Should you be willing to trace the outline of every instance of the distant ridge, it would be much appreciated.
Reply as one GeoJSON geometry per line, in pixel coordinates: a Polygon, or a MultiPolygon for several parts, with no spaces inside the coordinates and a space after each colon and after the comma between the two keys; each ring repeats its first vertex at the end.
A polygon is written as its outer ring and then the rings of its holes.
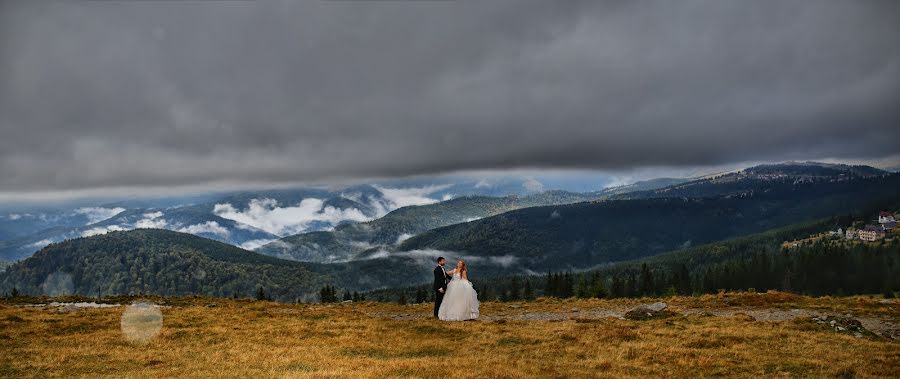
{"type": "Polygon", "coordinates": [[[799,182],[821,183],[845,181],[861,178],[870,178],[886,175],[891,173],[870,166],[822,163],[818,162],[787,162],[783,163],[758,165],[740,170],[719,174],[715,174],[671,185],[666,187],[642,191],[635,191],[609,197],[613,199],[627,199],[673,197],[712,197],[726,195],[738,196],[747,194],[757,189],[782,183],[789,184],[799,182]]]}
{"type": "Polygon", "coordinates": [[[798,177],[837,177],[844,175],[867,177],[877,176],[887,174],[888,172],[874,167],[863,165],[855,165],[824,163],[808,161],[806,162],[788,162],[777,164],[769,164],[754,166],[741,171],[745,173],[759,175],[780,175],[798,177]]]}

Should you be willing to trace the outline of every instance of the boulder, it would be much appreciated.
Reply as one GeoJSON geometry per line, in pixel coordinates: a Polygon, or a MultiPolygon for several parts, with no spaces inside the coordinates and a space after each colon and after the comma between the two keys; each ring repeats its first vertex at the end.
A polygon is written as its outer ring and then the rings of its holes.
{"type": "Polygon", "coordinates": [[[633,320],[642,320],[659,318],[663,318],[671,316],[673,312],[667,310],[667,304],[662,302],[659,302],[651,304],[643,304],[633,308],[625,313],[625,318],[633,320]]]}

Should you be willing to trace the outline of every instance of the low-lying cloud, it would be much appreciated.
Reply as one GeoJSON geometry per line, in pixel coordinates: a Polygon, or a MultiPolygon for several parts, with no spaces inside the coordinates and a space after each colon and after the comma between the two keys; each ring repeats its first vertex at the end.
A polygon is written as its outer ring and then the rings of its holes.
{"type": "Polygon", "coordinates": [[[366,257],[366,259],[374,259],[392,257],[405,257],[413,259],[418,264],[424,266],[435,266],[437,257],[443,257],[447,259],[448,267],[454,268],[457,260],[464,260],[470,266],[484,265],[499,266],[504,268],[508,268],[518,263],[519,258],[513,255],[493,256],[476,256],[459,252],[431,249],[418,249],[414,250],[397,252],[390,252],[385,250],[381,250],[373,254],[366,257]]]}
{"type": "Polygon", "coordinates": [[[185,227],[180,228],[176,231],[192,234],[212,234],[220,237],[223,239],[228,239],[231,233],[228,229],[220,225],[215,221],[208,221],[203,223],[190,225],[185,227]]]}
{"type": "Polygon", "coordinates": [[[49,239],[43,239],[27,245],[31,248],[37,249],[41,249],[54,242],[53,240],[49,239]]]}
{"type": "Polygon", "coordinates": [[[134,223],[134,228],[148,228],[163,229],[167,228],[168,224],[167,220],[163,219],[164,214],[160,210],[155,212],[148,212],[143,214],[144,218],[134,223]]]}
{"type": "Polygon", "coordinates": [[[255,239],[246,241],[239,246],[246,250],[254,250],[264,245],[274,242],[279,241],[272,239],[255,239]]]}
{"type": "Polygon", "coordinates": [[[267,198],[250,200],[246,210],[239,210],[229,203],[221,203],[214,206],[213,213],[217,216],[251,226],[275,235],[284,236],[301,233],[307,230],[312,222],[325,222],[333,226],[343,221],[351,221],[362,222],[371,219],[356,208],[341,209],[330,206],[325,206],[323,200],[315,198],[306,198],[294,206],[281,207],[276,200],[267,198]]]}
{"type": "Polygon", "coordinates": [[[81,236],[84,237],[88,237],[97,235],[104,234],[111,231],[119,231],[128,230],[132,228],[127,228],[117,225],[109,225],[107,226],[99,226],[95,227],[82,231],[81,236]]]}
{"type": "Polygon", "coordinates": [[[94,226],[81,232],[81,237],[87,237],[107,233],[113,231],[124,231],[139,228],[171,229],[171,226],[166,219],[163,218],[164,213],[160,211],[142,213],[142,218],[133,223],[94,226]]]}
{"type": "Polygon", "coordinates": [[[395,245],[399,245],[415,235],[407,233],[403,233],[401,234],[400,234],[395,242],[395,245]]]}
{"type": "Polygon", "coordinates": [[[88,220],[86,225],[88,225],[108,219],[126,210],[125,208],[117,207],[113,208],[95,207],[83,207],[74,210],[74,213],[84,215],[88,220]]]}
{"type": "Polygon", "coordinates": [[[383,197],[387,204],[376,203],[371,205],[378,207],[381,206],[379,213],[383,215],[395,209],[410,206],[426,205],[435,203],[441,200],[430,197],[430,195],[448,188],[452,186],[451,184],[444,184],[442,185],[431,185],[420,187],[390,188],[375,185],[374,187],[381,192],[383,197]]]}

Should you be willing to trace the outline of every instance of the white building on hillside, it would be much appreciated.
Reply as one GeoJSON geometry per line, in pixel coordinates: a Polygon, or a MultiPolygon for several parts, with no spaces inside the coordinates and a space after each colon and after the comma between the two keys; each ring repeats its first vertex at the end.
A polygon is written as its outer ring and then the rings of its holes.
{"type": "Polygon", "coordinates": [[[885,231],[879,226],[870,225],[866,225],[865,228],[858,231],[859,238],[864,241],[872,242],[876,241],[885,237],[885,231]]]}

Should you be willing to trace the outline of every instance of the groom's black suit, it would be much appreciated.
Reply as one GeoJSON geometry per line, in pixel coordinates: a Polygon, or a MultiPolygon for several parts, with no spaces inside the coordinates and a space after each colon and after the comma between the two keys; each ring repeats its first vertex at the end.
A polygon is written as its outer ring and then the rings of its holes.
{"type": "Polygon", "coordinates": [[[437,318],[440,306],[442,302],[446,289],[447,284],[450,278],[446,273],[441,266],[437,266],[434,270],[434,279],[433,288],[435,292],[434,318],[437,318]]]}

